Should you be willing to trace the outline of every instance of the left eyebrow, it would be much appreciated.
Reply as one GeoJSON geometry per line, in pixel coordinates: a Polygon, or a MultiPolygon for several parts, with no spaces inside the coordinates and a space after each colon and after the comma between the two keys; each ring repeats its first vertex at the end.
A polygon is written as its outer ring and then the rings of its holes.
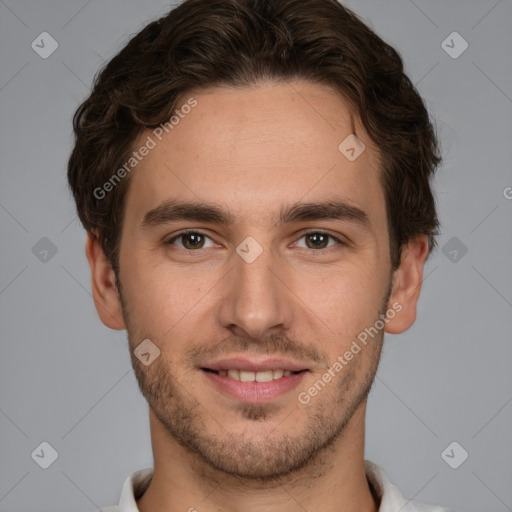
{"type": "Polygon", "coordinates": [[[279,224],[289,223],[307,220],[338,220],[349,221],[359,225],[362,228],[367,231],[371,230],[371,223],[368,215],[361,209],[344,201],[326,201],[318,203],[296,203],[282,209],[279,218],[279,224]]]}
{"type": "MultiPolygon", "coordinates": [[[[171,199],[164,202],[146,213],[141,223],[141,229],[148,229],[179,220],[186,220],[231,226],[235,224],[236,216],[224,207],[213,204],[199,202],[181,201],[171,199]]],[[[278,216],[277,223],[279,225],[308,220],[339,220],[348,221],[356,224],[367,231],[371,230],[371,223],[367,214],[359,208],[344,201],[329,201],[306,203],[296,203],[282,207],[278,216]]]]}

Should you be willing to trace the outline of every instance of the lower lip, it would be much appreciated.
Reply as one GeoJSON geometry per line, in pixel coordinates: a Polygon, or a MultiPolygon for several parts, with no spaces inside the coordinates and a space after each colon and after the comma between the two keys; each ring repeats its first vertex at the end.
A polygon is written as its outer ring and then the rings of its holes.
{"type": "Polygon", "coordinates": [[[275,399],[298,386],[298,385],[308,371],[304,371],[267,382],[244,382],[233,379],[227,376],[223,376],[209,371],[201,370],[206,377],[211,381],[223,392],[233,398],[245,403],[263,403],[271,401],[275,399]]]}

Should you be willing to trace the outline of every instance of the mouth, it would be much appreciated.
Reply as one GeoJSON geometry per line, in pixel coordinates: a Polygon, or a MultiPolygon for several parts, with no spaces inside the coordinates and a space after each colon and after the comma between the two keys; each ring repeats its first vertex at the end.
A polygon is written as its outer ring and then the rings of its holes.
{"type": "Polygon", "coordinates": [[[202,365],[200,369],[207,380],[215,386],[209,386],[215,393],[219,392],[223,395],[240,402],[256,404],[273,401],[294,389],[310,370],[304,364],[276,359],[270,359],[257,361],[237,358],[232,358],[202,365]]]}
{"type": "Polygon", "coordinates": [[[254,372],[255,371],[247,371],[239,369],[229,369],[215,370],[208,368],[202,368],[202,371],[211,372],[223,377],[227,377],[234,380],[242,382],[258,382],[262,383],[280,379],[284,377],[289,377],[294,374],[298,374],[309,370],[304,370],[294,371],[286,369],[266,370],[254,372]]]}

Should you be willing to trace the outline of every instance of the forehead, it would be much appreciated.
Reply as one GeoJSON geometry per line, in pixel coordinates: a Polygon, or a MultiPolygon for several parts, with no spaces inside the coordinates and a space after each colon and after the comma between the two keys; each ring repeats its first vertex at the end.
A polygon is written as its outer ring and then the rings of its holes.
{"type": "Polygon", "coordinates": [[[184,94],[176,105],[179,112],[171,129],[145,132],[135,146],[135,150],[150,137],[155,145],[140,162],[132,174],[126,201],[129,206],[126,221],[140,222],[147,211],[170,199],[197,201],[227,205],[241,222],[255,222],[263,224],[279,215],[283,204],[310,202],[332,198],[342,199],[361,209],[374,211],[377,219],[386,210],[379,178],[380,154],[351,111],[349,103],[339,94],[327,86],[296,81],[283,83],[265,83],[245,88],[231,88],[223,87],[184,94]],[[356,160],[350,161],[340,150],[340,144],[352,134],[364,143],[365,149],[356,160]],[[191,101],[197,102],[193,109],[179,107],[191,101]]]}

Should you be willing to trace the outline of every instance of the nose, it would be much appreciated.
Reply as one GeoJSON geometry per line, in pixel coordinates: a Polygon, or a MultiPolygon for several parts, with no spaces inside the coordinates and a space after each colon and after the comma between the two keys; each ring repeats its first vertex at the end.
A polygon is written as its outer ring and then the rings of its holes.
{"type": "Polygon", "coordinates": [[[252,262],[247,261],[236,253],[233,256],[233,270],[227,275],[227,286],[219,304],[218,315],[219,321],[223,327],[231,330],[233,334],[245,338],[257,340],[268,336],[275,330],[286,331],[290,328],[294,309],[294,296],[291,290],[293,286],[291,282],[290,266],[283,262],[279,265],[279,258],[273,256],[272,251],[268,248],[264,248],[262,253],[252,262]]]}

